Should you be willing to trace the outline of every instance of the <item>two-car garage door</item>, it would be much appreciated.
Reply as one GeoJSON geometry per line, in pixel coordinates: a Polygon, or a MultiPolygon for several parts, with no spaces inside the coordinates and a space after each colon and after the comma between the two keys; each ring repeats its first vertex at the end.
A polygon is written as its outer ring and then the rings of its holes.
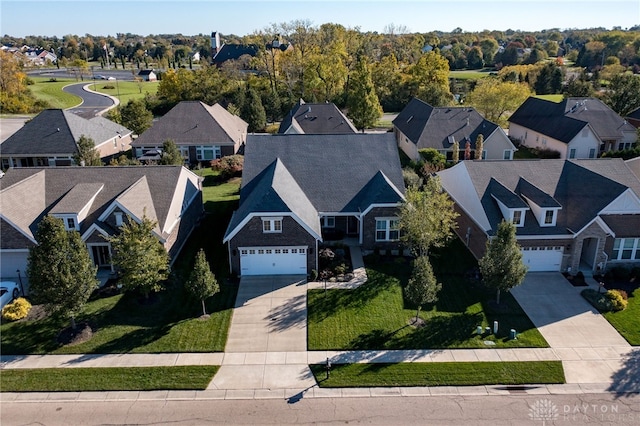
{"type": "Polygon", "coordinates": [[[528,268],[528,272],[560,271],[563,254],[563,248],[556,246],[549,246],[547,247],[524,247],[522,250],[523,258],[523,262],[528,268]]]}
{"type": "Polygon", "coordinates": [[[240,263],[241,275],[307,275],[307,247],[303,246],[283,246],[281,247],[247,247],[239,248],[240,256],[240,263]]]}

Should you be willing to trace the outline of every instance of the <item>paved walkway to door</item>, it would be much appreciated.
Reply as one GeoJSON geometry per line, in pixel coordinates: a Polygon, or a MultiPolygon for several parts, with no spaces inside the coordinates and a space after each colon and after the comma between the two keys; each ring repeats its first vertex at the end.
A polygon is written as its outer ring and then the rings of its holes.
{"type": "Polygon", "coordinates": [[[567,383],[602,383],[611,381],[613,374],[623,368],[623,358],[630,352],[631,348],[627,341],[580,295],[580,291],[586,287],[574,287],[559,273],[528,273],[523,283],[510,291],[557,355],[563,362],[567,383]]]}

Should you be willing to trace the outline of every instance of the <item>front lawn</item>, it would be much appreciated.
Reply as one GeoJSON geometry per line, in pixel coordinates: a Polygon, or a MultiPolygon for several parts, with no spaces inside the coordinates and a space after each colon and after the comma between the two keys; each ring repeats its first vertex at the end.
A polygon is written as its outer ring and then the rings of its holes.
{"type": "Polygon", "coordinates": [[[173,266],[173,271],[166,290],[160,292],[149,301],[142,300],[134,294],[124,294],[109,295],[91,300],[77,319],[78,324],[86,322],[93,328],[93,338],[79,344],[62,346],[56,342],[58,333],[68,325],[68,321],[50,318],[1,324],[0,329],[0,340],[3,354],[126,353],[194,352],[212,352],[224,350],[238,286],[229,282],[228,254],[221,241],[232,211],[237,204],[237,196],[220,194],[237,192],[239,182],[215,184],[205,180],[204,197],[207,214],[188,240],[173,266]],[[200,248],[204,248],[211,267],[221,287],[221,292],[207,300],[207,311],[209,318],[199,318],[202,313],[200,302],[190,299],[183,288],[183,283],[187,278],[192,267],[195,255],[200,248]],[[210,184],[225,191],[207,191],[210,184]]]}
{"type": "Polygon", "coordinates": [[[343,364],[333,365],[328,380],[326,376],[325,364],[315,364],[310,366],[319,387],[331,388],[350,387],[441,386],[504,385],[540,384],[565,384],[564,372],[561,361],[536,361],[534,362],[443,362],[421,363],[373,364],[358,363],[354,364],[343,364]]]}
{"type": "Polygon", "coordinates": [[[443,285],[438,301],[433,305],[424,307],[419,316],[424,320],[424,326],[417,328],[409,324],[411,318],[415,316],[415,307],[404,304],[402,288],[407,283],[411,270],[410,262],[403,258],[388,260],[369,257],[365,259],[368,277],[367,283],[353,290],[310,290],[308,296],[308,350],[388,350],[395,349],[547,347],[546,342],[509,292],[503,295],[499,307],[492,303],[495,293],[490,293],[468,279],[466,273],[476,265],[475,260],[459,240],[455,238],[446,249],[432,252],[432,262],[437,278],[443,285]],[[496,319],[499,323],[498,335],[476,335],[476,326],[491,327],[496,319]],[[519,334],[516,340],[509,340],[509,331],[512,327],[519,334]]]}
{"type": "Polygon", "coordinates": [[[219,368],[219,366],[167,366],[165,367],[129,367],[99,368],[57,368],[35,369],[5,369],[0,372],[1,383],[0,392],[51,392],[94,391],[141,391],[164,390],[205,390],[219,368]]]}
{"type": "Polygon", "coordinates": [[[630,344],[634,346],[640,346],[640,289],[637,289],[628,295],[628,304],[626,309],[616,312],[606,312],[602,314],[630,344]]]}

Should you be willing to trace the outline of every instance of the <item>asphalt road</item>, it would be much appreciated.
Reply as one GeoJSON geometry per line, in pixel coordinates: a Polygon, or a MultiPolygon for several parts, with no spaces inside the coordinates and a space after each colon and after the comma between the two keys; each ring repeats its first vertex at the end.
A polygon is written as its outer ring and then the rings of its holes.
{"type": "Polygon", "coordinates": [[[96,115],[100,112],[106,109],[114,104],[113,100],[106,96],[87,91],[83,89],[84,86],[91,83],[89,80],[82,83],[72,84],[64,87],[63,91],[73,94],[82,98],[83,100],[82,104],[77,107],[68,110],[87,119],[97,116],[96,115]]]}
{"type": "Polygon", "coordinates": [[[546,424],[579,425],[587,424],[610,425],[640,424],[640,395],[617,396],[606,394],[557,395],[461,396],[425,397],[327,398],[276,400],[145,400],[104,402],[66,401],[26,402],[29,398],[27,393],[23,402],[3,402],[0,415],[3,426],[32,424],[45,425],[94,425],[139,424],[150,425],[165,424],[188,425],[225,424],[296,424],[325,424],[424,425],[542,425],[546,424]]]}

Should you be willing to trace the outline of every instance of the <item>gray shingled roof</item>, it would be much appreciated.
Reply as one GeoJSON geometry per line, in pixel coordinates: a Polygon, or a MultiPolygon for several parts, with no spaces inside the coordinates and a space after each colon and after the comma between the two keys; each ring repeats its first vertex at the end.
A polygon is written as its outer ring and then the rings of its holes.
{"type": "Polygon", "coordinates": [[[569,143],[588,123],[601,140],[617,140],[623,137],[623,132],[633,131],[633,127],[607,106],[599,100],[594,98],[568,98],[559,103],[533,97],[529,97],[508,120],[513,123],[551,137],[562,142],[569,143]]]}
{"type": "Polygon", "coordinates": [[[521,177],[516,189],[517,193],[527,198],[539,206],[545,208],[552,208],[561,207],[561,204],[550,195],[541,190],[534,185],[529,182],[525,179],[521,177]]]}
{"type": "Polygon", "coordinates": [[[125,136],[132,132],[121,125],[112,122],[102,117],[96,117],[88,120],[65,110],[57,109],[46,109],[36,116],[3,142],[0,149],[3,156],[18,155],[71,155],[77,152],[77,142],[83,134],[92,139],[96,146],[108,141],[120,135],[125,136]]]}
{"type": "Polygon", "coordinates": [[[258,52],[258,47],[255,45],[227,44],[223,44],[213,58],[212,61],[213,64],[220,65],[228,60],[235,60],[239,59],[243,55],[255,56],[258,52]]]}
{"type": "Polygon", "coordinates": [[[635,120],[640,120],[640,107],[634,110],[627,115],[628,118],[637,119],[635,120]]]}
{"type": "Polygon", "coordinates": [[[147,146],[161,146],[164,141],[171,139],[178,145],[212,145],[231,146],[242,143],[247,130],[247,123],[230,113],[218,104],[210,106],[200,101],[182,101],[175,106],[165,115],[159,119],[148,129],[140,135],[132,145],[136,147],[147,146]]]}
{"type": "Polygon", "coordinates": [[[293,124],[299,132],[306,134],[329,134],[352,133],[357,133],[357,130],[346,116],[332,103],[306,103],[301,99],[291,110],[283,120],[280,125],[278,133],[285,133],[293,124]]]}
{"type": "Polygon", "coordinates": [[[508,208],[519,209],[528,208],[528,204],[515,193],[503,185],[495,179],[491,178],[487,188],[487,192],[492,196],[499,201],[508,208]]]}
{"type": "Polygon", "coordinates": [[[485,119],[473,107],[434,107],[414,97],[393,121],[394,126],[400,130],[411,141],[420,149],[426,148],[445,149],[451,149],[454,140],[459,142],[461,149],[465,146],[466,140],[470,141],[471,149],[475,149],[475,141],[480,133],[486,139],[498,128],[497,124],[485,119]]]}
{"type": "MultiPolygon", "coordinates": [[[[246,196],[245,187],[274,161],[279,158],[318,212],[341,212],[346,211],[347,206],[351,206],[354,199],[378,172],[382,172],[399,192],[404,193],[404,185],[397,147],[393,133],[376,134],[306,135],[249,135],[246,146],[243,174],[243,188],[241,192],[241,204],[246,196]]],[[[388,193],[377,202],[393,203],[399,201],[402,197],[393,191],[395,195],[388,193]]]]}
{"type": "Polygon", "coordinates": [[[620,158],[591,160],[526,160],[506,162],[502,161],[464,161],[454,167],[466,167],[470,182],[457,182],[457,185],[472,185],[482,205],[493,232],[503,217],[496,202],[491,196],[491,180],[497,181],[511,192],[516,193],[522,187],[523,179],[558,202],[561,207],[558,213],[556,227],[540,227],[531,211],[526,211],[524,227],[518,229],[518,235],[566,235],[580,230],[598,215],[598,213],[630,187],[638,195],[640,191],[640,183],[620,158]]]}
{"type": "Polygon", "coordinates": [[[104,187],[104,183],[78,183],[57,202],[50,211],[50,213],[57,213],[61,214],[68,213],[79,213],[90,201],[104,187]]]}
{"type": "MultiPolygon", "coordinates": [[[[71,198],[76,199],[75,192],[82,192],[86,197],[88,189],[94,190],[100,185],[104,185],[103,189],[98,191],[79,232],[84,233],[112,203],[117,198],[121,198],[138,182],[143,180],[148,190],[148,199],[137,194],[128,207],[134,210],[142,210],[150,199],[160,228],[164,229],[165,222],[174,218],[168,218],[168,214],[183,168],[179,166],[158,166],[148,167],[132,166],[130,167],[75,167],[53,168],[10,168],[0,182],[0,192],[3,202],[0,208],[3,215],[18,220],[25,218],[19,225],[33,234],[37,228],[37,224],[43,216],[57,210],[69,210],[65,206],[71,198]],[[8,199],[12,200],[11,205],[5,204],[8,199]],[[38,185],[32,188],[31,182],[38,185]],[[58,203],[62,203],[62,207],[58,207],[58,203]]],[[[73,205],[78,205],[74,200],[73,205]]]]}

